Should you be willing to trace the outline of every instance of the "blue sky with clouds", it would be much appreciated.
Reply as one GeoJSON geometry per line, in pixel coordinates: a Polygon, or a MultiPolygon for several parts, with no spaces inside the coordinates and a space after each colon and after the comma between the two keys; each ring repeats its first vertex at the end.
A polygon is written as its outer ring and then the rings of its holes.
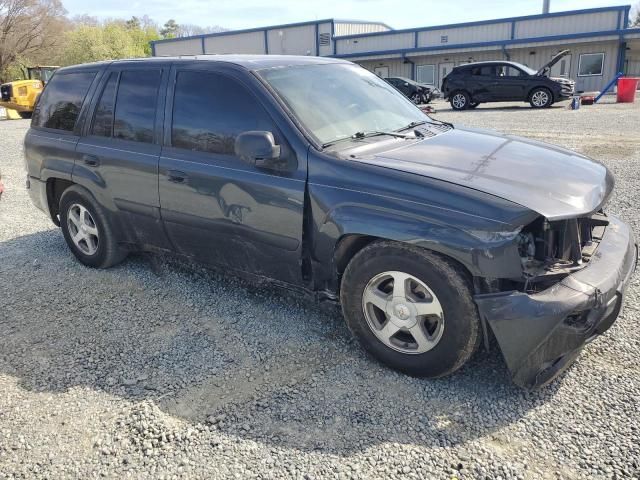
{"type": "MultiPolygon", "coordinates": [[[[394,28],[405,28],[480,20],[541,13],[542,0],[407,0],[399,1],[377,0],[155,0],[151,2],[142,0],[62,0],[70,15],[86,14],[100,18],[126,17],[148,15],[161,24],[171,17],[179,23],[189,23],[203,26],[216,25],[231,29],[248,28],[326,18],[337,18],[384,21],[394,28]]],[[[627,2],[619,0],[551,0],[551,12],[558,11],[635,3],[639,0],[627,2]]]]}

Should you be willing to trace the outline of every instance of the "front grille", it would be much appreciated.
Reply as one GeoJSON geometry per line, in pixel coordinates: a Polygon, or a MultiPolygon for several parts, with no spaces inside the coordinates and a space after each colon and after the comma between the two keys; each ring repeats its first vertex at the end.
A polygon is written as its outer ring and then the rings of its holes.
{"type": "Polygon", "coordinates": [[[12,85],[8,84],[3,84],[5,85],[0,85],[0,96],[3,101],[10,101],[10,100],[12,96],[12,85]]]}

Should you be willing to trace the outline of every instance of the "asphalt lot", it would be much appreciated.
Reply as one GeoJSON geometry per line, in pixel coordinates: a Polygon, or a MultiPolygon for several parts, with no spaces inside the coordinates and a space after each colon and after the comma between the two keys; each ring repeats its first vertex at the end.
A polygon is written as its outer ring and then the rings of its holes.
{"type": "MultiPolygon", "coordinates": [[[[464,368],[449,378],[433,381],[412,379],[379,366],[352,341],[341,317],[300,301],[226,277],[144,255],[133,256],[114,269],[97,271],[81,267],[67,250],[61,232],[31,204],[25,189],[21,145],[28,121],[0,121],[0,165],[6,188],[0,212],[0,478],[431,478],[508,479],[640,478],[640,275],[634,275],[623,314],[608,333],[588,346],[567,374],[543,390],[527,393],[512,385],[498,351],[481,352],[464,368]]],[[[640,238],[640,105],[603,104],[570,112],[562,106],[535,112],[523,104],[478,107],[475,111],[455,112],[437,101],[435,118],[471,126],[491,128],[569,147],[604,162],[616,176],[616,189],[607,211],[624,218],[640,238]]]]}

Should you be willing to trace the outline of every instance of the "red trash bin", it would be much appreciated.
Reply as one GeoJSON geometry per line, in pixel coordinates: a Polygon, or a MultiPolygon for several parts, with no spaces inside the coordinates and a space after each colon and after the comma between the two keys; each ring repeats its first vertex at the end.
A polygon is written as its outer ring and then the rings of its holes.
{"type": "Polygon", "coordinates": [[[630,77],[622,77],[618,79],[617,90],[617,103],[634,103],[635,99],[635,95],[638,84],[639,79],[630,77]]]}

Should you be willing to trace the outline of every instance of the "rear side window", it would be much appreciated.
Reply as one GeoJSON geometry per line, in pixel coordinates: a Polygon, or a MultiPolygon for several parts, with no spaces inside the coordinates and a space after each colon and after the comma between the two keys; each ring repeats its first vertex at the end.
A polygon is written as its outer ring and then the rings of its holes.
{"type": "Polygon", "coordinates": [[[273,122],[251,93],[242,85],[230,78],[219,74],[211,73],[183,71],[178,73],[175,90],[172,129],[172,145],[177,148],[220,154],[233,155],[236,136],[242,132],[254,130],[270,131],[277,137],[273,122]]]}
{"type": "Polygon", "coordinates": [[[155,121],[156,107],[161,76],[161,70],[157,70],[141,70],[123,71],[121,74],[116,96],[113,131],[113,137],[126,140],[153,143],[153,133],[155,121]]]}
{"type": "Polygon", "coordinates": [[[472,69],[472,75],[477,76],[495,76],[496,68],[495,66],[485,66],[481,67],[476,67],[472,69]]]}
{"type": "Polygon", "coordinates": [[[110,137],[112,136],[113,128],[113,122],[115,102],[115,96],[118,78],[118,72],[112,72],[101,94],[99,102],[96,109],[92,126],[91,134],[99,136],[110,137]]]}
{"type": "Polygon", "coordinates": [[[95,72],[80,72],[54,75],[52,79],[47,85],[33,115],[32,125],[34,126],[66,131],[73,131],[76,122],[85,97],[96,74],[95,72]]]}

